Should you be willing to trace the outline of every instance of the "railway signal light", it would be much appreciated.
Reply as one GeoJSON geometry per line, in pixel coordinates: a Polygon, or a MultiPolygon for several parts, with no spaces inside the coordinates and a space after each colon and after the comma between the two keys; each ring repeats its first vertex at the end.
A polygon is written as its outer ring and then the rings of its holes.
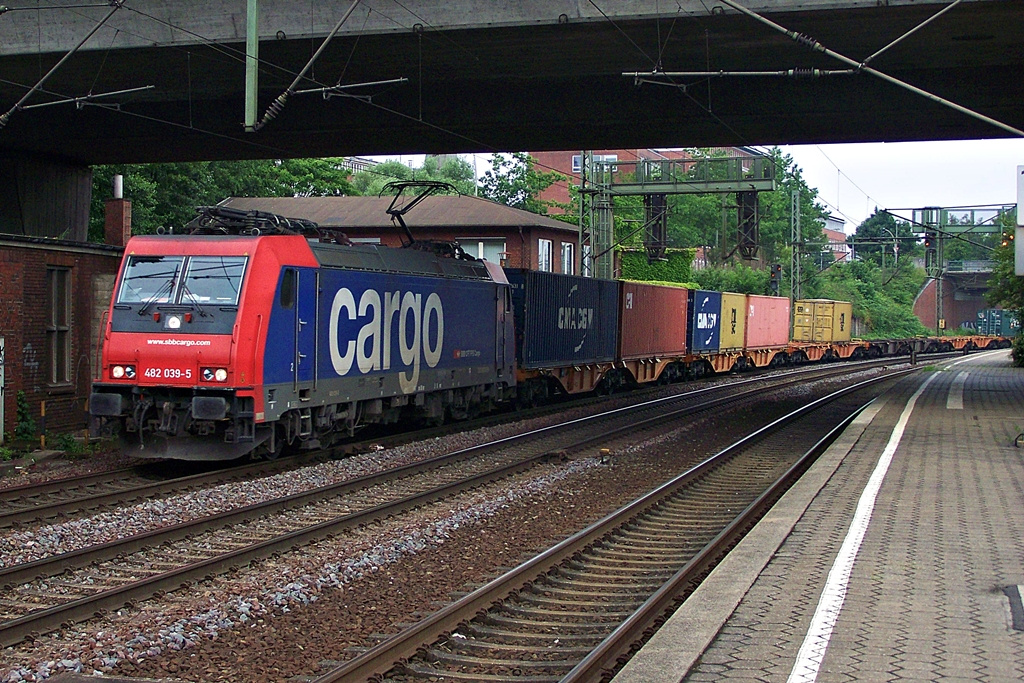
{"type": "Polygon", "coordinates": [[[927,270],[938,266],[937,247],[937,233],[931,229],[925,232],[924,242],[925,250],[925,266],[927,270]]]}
{"type": "Polygon", "coordinates": [[[782,268],[781,264],[771,264],[769,267],[769,287],[773,294],[778,294],[780,285],[782,268]]]}

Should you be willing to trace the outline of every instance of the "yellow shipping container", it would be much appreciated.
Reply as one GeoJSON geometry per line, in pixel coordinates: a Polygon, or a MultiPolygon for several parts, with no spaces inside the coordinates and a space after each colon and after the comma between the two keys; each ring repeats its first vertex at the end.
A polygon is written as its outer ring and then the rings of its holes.
{"type": "Polygon", "coordinates": [[[742,349],[745,343],[746,305],[746,295],[723,292],[721,302],[720,351],[728,351],[742,349]]]}
{"type": "Polygon", "coordinates": [[[843,342],[852,340],[852,302],[835,301],[834,304],[834,311],[832,317],[833,328],[832,335],[832,341],[843,342]]]}
{"type": "Polygon", "coordinates": [[[793,312],[793,336],[796,341],[829,342],[843,342],[851,340],[852,313],[852,303],[818,299],[807,299],[795,301],[793,312]]]}

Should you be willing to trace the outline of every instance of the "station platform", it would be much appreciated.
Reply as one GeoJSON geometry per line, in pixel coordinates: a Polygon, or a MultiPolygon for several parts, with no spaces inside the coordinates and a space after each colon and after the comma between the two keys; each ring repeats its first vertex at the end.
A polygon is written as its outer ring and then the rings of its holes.
{"type": "Polygon", "coordinates": [[[1015,439],[1024,429],[1024,370],[1010,365],[1009,351],[983,352],[930,366],[900,381],[868,407],[617,675],[613,683],[663,683],[685,681],[835,682],[840,681],[1022,681],[1024,670],[1024,447],[1015,447],[1015,439]]]}

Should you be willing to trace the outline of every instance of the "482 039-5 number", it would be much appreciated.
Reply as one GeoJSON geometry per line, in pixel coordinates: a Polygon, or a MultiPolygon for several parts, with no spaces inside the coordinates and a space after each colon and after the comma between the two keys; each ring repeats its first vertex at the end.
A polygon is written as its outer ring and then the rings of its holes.
{"type": "Polygon", "coordinates": [[[170,368],[146,368],[143,374],[146,378],[163,379],[192,379],[192,369],[170,368]]]}

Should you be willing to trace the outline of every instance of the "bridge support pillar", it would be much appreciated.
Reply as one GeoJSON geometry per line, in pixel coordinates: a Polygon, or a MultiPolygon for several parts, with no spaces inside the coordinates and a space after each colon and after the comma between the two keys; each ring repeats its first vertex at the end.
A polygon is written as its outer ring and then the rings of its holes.
{"type": "Polygon", "coordinates": [[[57,238],[76,241],[87,241],[91,195],[92,173],[90,167],[37,159],[0,159],[0,177],[6,180],[0,184],[0,233],[57,238]]]}

